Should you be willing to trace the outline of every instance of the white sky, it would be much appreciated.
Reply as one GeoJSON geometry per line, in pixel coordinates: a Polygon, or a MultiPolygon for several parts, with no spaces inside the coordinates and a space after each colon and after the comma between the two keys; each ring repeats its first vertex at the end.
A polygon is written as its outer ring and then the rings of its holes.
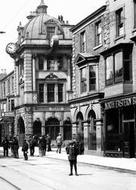
{"type": "MultiPolygon", "coordinates": [[[[35,11],[38,5],[40,4],[41,0],[3,0],[0,5],[0,31],[4,31],[7,33],[3,34],[0,34],[0,71],[1,73],[1,69],[6,69],[7,73],[11,72],[14,68],[14,65],[13,60],[5,51],[6,45],[10,42],[16,42],[17,38],[17,26],[18,26],[20,21],[21,21],[23,26],[27,23],[26,15],[27,17],[31,11],[35,11]]],[[[48,7],[47,12],[48,14],[57,18],[59,14],[60,15],[63,15],[64,21],[68,20],[70,24],[76,24],[96,10],[105,4],[106,0],[54,0],[44,0],[45,3],[48,7]]]]}

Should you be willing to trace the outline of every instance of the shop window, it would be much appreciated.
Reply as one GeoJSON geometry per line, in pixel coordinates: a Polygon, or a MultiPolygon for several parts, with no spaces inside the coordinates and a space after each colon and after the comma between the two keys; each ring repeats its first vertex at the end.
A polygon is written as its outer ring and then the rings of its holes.
{"type": "Polygon", "coordinates": [[[87,75],[86,71],[86,67],[85,67],[81,69],[81,93],[83,93],[87,91],[87,78],[86,73],[87,75]]]}
{"type": "Polygon", "coordinates": [[[99,46],[102,42],[102,32],[101,25],[101,21],[100,21],[96,23],[95,26],[95,46],[99,46]]]}
{"type": "Polygon", "coordinates": [[[39,101],[40,103],[44,102],[44,84],[39,84],[39,101]]]}
{"type": "Polygon", "coordinates": [[[54,102],[55,100],[55,84],[47,84],[47,101],[50,102],[54,102]]]}
{"type": "Polygon", "coordinates": [[[120,9],[116,11],[116,36],[118,37],[124,34],[124,28],[123,15],[123,8],[120,8],[120,9]]]}
{"type": "Polygon", "coordinates": [[[80,35],[80,50],[81,52],[85,52],[86,50],[86,40],[85,31],[83,31],[80,35]]]}
{"type": "Polygon", "coordinates": [[[63,84],[58,84],[58,102],[62,102],[63,100],[63,84]]]}
{"type": "Polygon", "coordinates": [[[89,68],[89,91],[96,90],[96,66],[94,66],[90,65],[89,68]]]}

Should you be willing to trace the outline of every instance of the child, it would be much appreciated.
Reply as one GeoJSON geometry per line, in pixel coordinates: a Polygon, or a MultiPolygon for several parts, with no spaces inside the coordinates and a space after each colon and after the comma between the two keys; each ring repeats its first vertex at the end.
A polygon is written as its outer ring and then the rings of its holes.
{"type": "Polygon", "coordinates": [[[78,176],[77,171],[77,162],[78,148],[76,141],[72,141],[71,144],[70,142],[66,148],[66,151],[68,155],[68,159],[70,164],[70,172],[69,176],[73,175],[73,165],[75,170],[75,175],[78,176]]]}

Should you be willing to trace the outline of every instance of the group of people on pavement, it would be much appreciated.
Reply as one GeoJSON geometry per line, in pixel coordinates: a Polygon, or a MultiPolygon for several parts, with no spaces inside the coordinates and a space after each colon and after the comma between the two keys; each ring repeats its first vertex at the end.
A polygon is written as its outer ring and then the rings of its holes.
{"type": "Polygon", "coordinates": [[[18,151],[19,147],[19,143],[17,137],[10,138],[9,141],[7,137],[5,137],[2,142],[3,149],[3,153],[4,157],[8,157],[9,155],[9,150],[11,147],[11,152],[14,158],[18,158],[19,156],[18,151]]]}
{"type": "MultiPolygon", "coordinates": [[[[35,151],[35,147],[38,146],[39,148],[39,156],[45,156],[46,154],[46,148],[47,146],[47,151],[51,151],[51,140],[50,135],[45,136],[45,135],[38,138],[34,137],[36,136],[31,136],[28,141],[28,143],[25,138],[22,146],[22,150],[23,154],[25,160],[28,160],[28,150],[30,147],[30,156],[34,156],[35,151]]],[[[72,176],[73,174],[73,167],[75,171],[75,175],[78,176],[77,169],[77,157],[80,153],[80,148],[79,144],[76,140],[76,139],[71,140],[66,146],[66,153],[68,154],[68,158],[70,167],[70,171],[69,176],[72,176]]],[[[14,158],[19,158],[18,150],[19,148],[19,143],[17,137],[10,138],[9,141],[7,137],[5,137],[2,142],[3,149],[3,153],[4,157],[8,157],[9,149],[10,148],[11,148],[11,152],[14,158]]],[[[57,150],[56,151],[57,153],[61,153],[61,150],[63,142],[62,138],[61,133],[59,133],[56,139],[57,150]]]]}

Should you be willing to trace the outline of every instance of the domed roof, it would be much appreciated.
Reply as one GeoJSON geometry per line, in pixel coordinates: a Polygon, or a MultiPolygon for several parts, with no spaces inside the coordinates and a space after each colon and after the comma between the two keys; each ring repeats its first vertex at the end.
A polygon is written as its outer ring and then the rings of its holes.
{"type": "Polygon", "coordinates": [[[47,6],[45,5],[43,0],[41,0],[41,4],[37,7],[36,12],[30,13],[32,14],[27,17],[29,20],[29,21],[23,28],[22,33],[22,37],[25,39],[46,39],[47,35],[47,26],[57,26],[59,33],[59,34],[63,33],[63,27],[61,26],[62,24],[59,20],[47,14],[47,6]]]}

